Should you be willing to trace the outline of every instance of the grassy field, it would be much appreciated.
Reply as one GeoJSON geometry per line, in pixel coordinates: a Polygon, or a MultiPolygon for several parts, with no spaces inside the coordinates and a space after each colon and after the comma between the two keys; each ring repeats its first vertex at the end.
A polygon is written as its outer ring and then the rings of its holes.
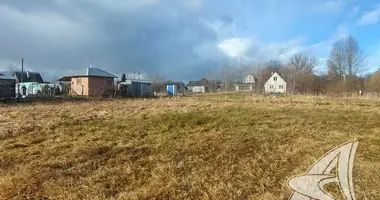
{"type": "MultiPolygon", "coordinates": [[[[360,99],[333,99],[325,97],[276,97],[225,95],[208,95],[203,96],[168,99],[98,101],[90,102],[71,102],[55,104],[31,104],[0,106],[0,199],[23,199],[27,198],[42,199],[286,199],[292,194],[286,183],[290,177],[304,173],[317,159],[336,146],[354,139],[359,139],[354,168],[354,183],[357,199],[380,199],[380,100],[360,99]]],[[[337,195],[334,185],[327,187],[337,195]]]]}

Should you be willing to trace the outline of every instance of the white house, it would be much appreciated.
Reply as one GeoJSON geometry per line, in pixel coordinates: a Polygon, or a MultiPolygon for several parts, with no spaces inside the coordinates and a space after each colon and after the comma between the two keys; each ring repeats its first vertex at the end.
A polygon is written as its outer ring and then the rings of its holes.
{"type": "Polygon", "coordinates": [[[254,85],[256,84],[256,80],[257,80],[255,76],[249,73],[249,74],[246,75],[243,79],[243,80],[242,84],[236,84],[236,91],[239,92],[250,92],[254,90],[254,85]]]}
{"type": "Polygon", "coordinates": [[[286,93],[286,87],[287,83],[285,82],[283,78],[281,78],[279,74],[275,72],[273,74],[273,71],[271,76],[265,84],[264,86],[265,92],[266,93],[286,93]]]}
{"type": "Polygon", "coordinates": [[[202,93],[209,92],[209,90],[210,82],[206,79],[204,78],[199,81],[190,81],[188,85],[188,90],[189,92],[198,93],[202,93]]]}
{"type": "Polygon", "coordinates": [[[206,87],[204,86],[192,86],[192,90],[190,90],[194,93],[205,93],[206,91],[206,87]]]}
{"type": "Polygon", "coordinates": [[[249,73],[250,74],[247,74],[244,78],[243,83],[246,84],[255,84],[256,82],[256,77],[249,73]]]}

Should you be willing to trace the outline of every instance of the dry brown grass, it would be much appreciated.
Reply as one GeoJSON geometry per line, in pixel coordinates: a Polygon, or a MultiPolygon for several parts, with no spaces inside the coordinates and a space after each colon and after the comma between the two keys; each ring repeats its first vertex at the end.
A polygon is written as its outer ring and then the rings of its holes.
{"type": "Polygon", "coordinates": [[[380,199],[380,101],[365,99],[334,99],[323,97],[271,97],[228,95],[207,95],[188,98],[163,99],[155,100],[117,100],[106,102],[93,102],[7,106],[0,107],[0,199],[23,199],[27,198],[42,199],[224,199],[287,199],[292,192],[287,186],[287,180],[292,176],[303,173],[322,155],[336,146],[353,139],[359,140],[354,169],[354,182],[357,199],[380,199]]]}

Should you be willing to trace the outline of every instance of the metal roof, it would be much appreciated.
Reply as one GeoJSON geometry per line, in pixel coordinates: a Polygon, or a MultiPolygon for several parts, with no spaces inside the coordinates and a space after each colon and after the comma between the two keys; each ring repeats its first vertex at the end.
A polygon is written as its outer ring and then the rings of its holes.
{"type": "Polygon", "coordinates": [[[182,82],[171,82],[166,84],[167,85],[177,85],[175,86],[180,87],[182,84],[185,88],[186,87],[184,83],[182,82]]]}
{"type": "Polygon", "coordinates": [[[44,82],[40,73],[34,72],[25,71],[23,72],[19,71],[15,71],[12,75],[13,77],[17,77],[18,81],[21,81],[21,76],[23,82],[37,82],[42,83],[44,82]]]}
{"type": "Polygon", "coordinates": [[[95,76],[106,77],[117,78],[116,76],[109,73],[103,70],[96,68],[87,68],[77,71],[70,75],[68,75],[72,77],[87,76],[95,76]]]}
{"type": "Polygon", "coordinates": [[[92,76],[103,77],[116,78],[118,77],[105,71],[97,68],[86,68],[75,72],[70,75],[68,75],[58,80],[62,81],[67,80],[68,80],[72,77],[87,77],[92,76]]]}
{"type": "Polygon", "coordinates": [[[5,79],[9,80],[7,79],[11,80],[15,80],[16,78],[13,77],[4,73],[0,73],[0,79],[5,79]]]}
{"type": "Polygon", "coordinates": [[[199,85],[199,81],[189,81],[188,86],[198,86],[199,85]]]}
{"type": "Polygon", "coordinates": [[[151,84],[152,82],[148,80],[144,80],[130,79],[126,79],[126,81],[125,82],[121,82],[119,83],[123,85],[124,84],[140,83],[142,83],[151,84]]]}

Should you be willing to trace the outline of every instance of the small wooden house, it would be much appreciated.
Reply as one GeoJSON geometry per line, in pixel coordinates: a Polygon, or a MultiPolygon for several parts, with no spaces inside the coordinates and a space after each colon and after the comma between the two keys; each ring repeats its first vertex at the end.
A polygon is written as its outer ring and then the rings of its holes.
{"type": "Polygon", "coordinates": [[[257,78],[253,75],[250,73],[243,78],[243,82],[235,85],[237,93],[238,92],[253,92],[255,87],[256,81],[257,83],[257,78]]]}
{"type": "Polygon", "coordinates": [[[286,87],[287,83],[285,81],[278,73],[274,72],[274,74],[272,71],[271,76],[266,83],[265,82],[264,89],[266,94],[273,93],[286,93],[286,87]]]}
{"type": "Polygon", "coordinates": [[[61,78],[59,81],[70,81],[71,84],[70,89],[70,94],[74,95],[85,96],[98,96],[109,95],[114,94],[115,88],[114,79],[118,77],[109,73],[103,70],[96,68],[89,67],[78,71],[70,75],[61,78]]]}
{"type": "Polygon", "coordinates": [[[188,89],[190,92],[197,93],[202,93],[209,92],[210,86],[210,82],[206,79],[204,78],[199,81],[190,81],[188,85],[188,89]]]}

